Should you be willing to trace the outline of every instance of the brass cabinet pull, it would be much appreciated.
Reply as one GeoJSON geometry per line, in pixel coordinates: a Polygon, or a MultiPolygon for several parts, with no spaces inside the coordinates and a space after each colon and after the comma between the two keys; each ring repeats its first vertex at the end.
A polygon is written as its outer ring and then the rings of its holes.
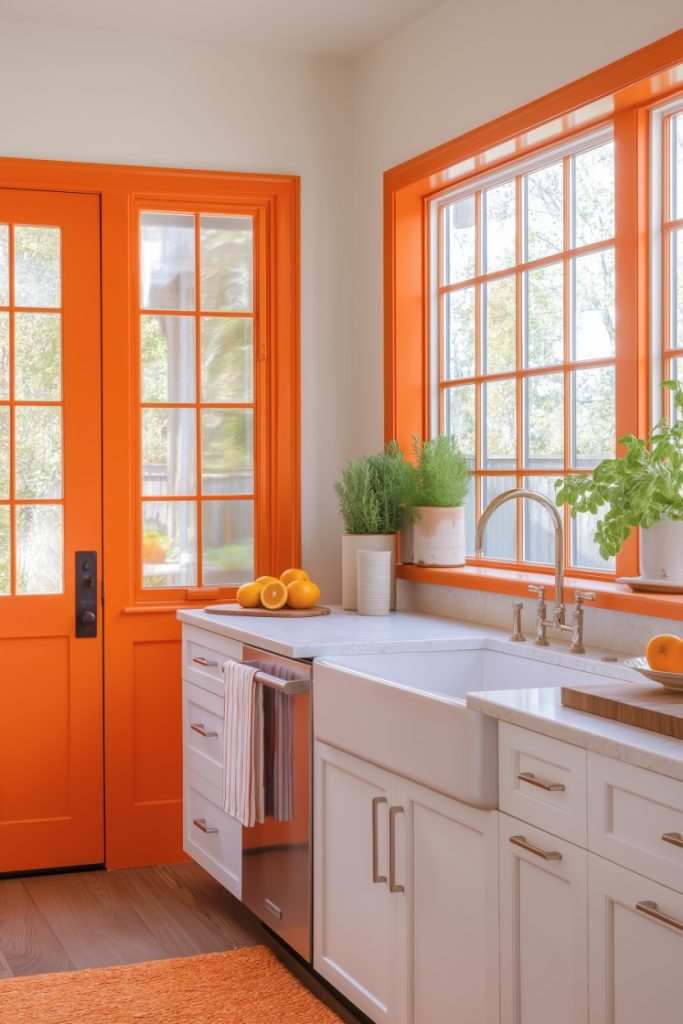
{"type": "Polygon", "coordinates": [[[378,861],[378,830],[377,809],[378,805],[387,803],[386,797],[374,797],[372,801],[372,877],[373,883],[386,883],[387,879],[385,875],[379,874],[378,861]]]}
{"type": "Polygon", "coordinates": [[[668,925],[682,932],[683,932],[683,922],[676,919],[660,911],[656,902],[652,901],[641,901],[636,904],[636,909],[642,913],[647,915],[660,922],[668,925]]]}
{"type": "Polygon", "coordinates": [[[201,723],[191,723],[190,728],[197,733],[202,736],[207,738],[212,737],[217,737],[219,732],[215,731],[206,730],[205,726],[201,723]]]}
{"type": "Polygon", "coordinates": [[[207,825],[205,818],[198,818],[193,820],[193,825],[205,834],[218,833],[219,829],[215,827],[207,825]]]}
{"type": "Polygon", "coordinates": [[[683,837],[680,832],[662,833],[661,840],[677,847],[683,848],[683,837]]]}
{"type": "Polygon", "coordinates": [[[197,656],[192,659],[193,663],[197,664],[204,667],[218,667],[218,662],[216,661],[209,660],[202,656],[197,656]]]}
{"type": "Polygon", "coordinates": [[[537,856],[546,861],[558,861],[562,859],[561,853],[557,851],[545,851],[529,843],[525,836],[510,836],[509,842],[537,856]]]}
{"type": "Polygon", "coordinates": [[[521,772],[516,775],[518,780],[537,787],[545,791],[552,792],[560,792],[565,791],[565,785],[561,783],[551,783],[545,782],[539,779],[531,772],[521,772]]]}
{"type": "Polygon", "coordinates": [[[396,862],[396,857],[395,842],[396,838],[395,829],[395,822],[396,816],[400,813],[404,813],[404,808],[400,806],[392,806],[389,812],[389,889],[390,893],[401,893],[405,891],[405,887],[401,884],[397,884],[395,878],[396,862]]]}

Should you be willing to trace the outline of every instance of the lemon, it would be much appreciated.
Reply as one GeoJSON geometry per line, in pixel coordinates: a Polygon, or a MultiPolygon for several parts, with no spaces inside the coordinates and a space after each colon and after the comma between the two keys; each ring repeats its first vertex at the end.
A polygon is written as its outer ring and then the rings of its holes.
{"type": "Polygon", "coordinates": [[[321,592],[318,586],[313,582],[307,579],[297,579],[288,586],[287,591],[287,602],[290,607],[297,609],[306,609],[316,604],[321,592]]]}
{"type": "Polygon", "coordinates": [[[238,603],[245,608],[254,608],[259,606],[260,602],[260,597],[263,584],[258,581],[254,581],[241,585],[237,592],[236,598],[238,603]]]}
{"type": "Polygon", "coordinates": [[[287,589],[284,584],[279,580],[276,579],[265,584],[262,588],[260,595],[260,600],[263,607],[270,610],[277,610],[283,607],[287,600],[287,589]]]}
{"type": "Polygon", "coordinates": [[[309,580],[310,578],[304,569],[298,568],[292,568],[284,571],[280,576],[280,580],[287,586],[297,580],[309,580]]]}

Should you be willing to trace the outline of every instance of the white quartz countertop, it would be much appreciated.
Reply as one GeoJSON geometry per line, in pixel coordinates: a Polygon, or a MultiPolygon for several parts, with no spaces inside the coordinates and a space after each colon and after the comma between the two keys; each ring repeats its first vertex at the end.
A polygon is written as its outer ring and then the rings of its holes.
{"type": "Polygon", "coordinates": [[[306,659],[326,656],[397,652],[402,651],[456,650],[462,647],[464,641],[504,634],[499,630],[447,618],[411,612],[393,612],[386,616],[364,616],[334,607],[330,615],[299,618],[283,618],[240,615],[221,616],[201,610],[182,609],[177,612],[180,621],[203,628],[224,636],[289,657],[306,659]]]}
{"type": "Polygon", "coordinates": [[[683,741],[647,730],[625,725],[607,718],[563,707],[560,688],[536,688],[498,691],[468,693],[466,701],[468,707],[505,722],[535,731],[612,758],[678,779],[683,781],[683,741]]]}

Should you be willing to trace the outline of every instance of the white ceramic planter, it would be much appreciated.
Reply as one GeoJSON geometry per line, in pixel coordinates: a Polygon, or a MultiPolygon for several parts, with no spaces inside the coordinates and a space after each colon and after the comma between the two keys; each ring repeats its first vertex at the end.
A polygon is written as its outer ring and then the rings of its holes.
{"type": "Polygon", "coordinates": [[[675,521],[664,517],[647,529],[640,529],[640,575],[649,580],[683,580],[683,521],[675,521]]]}
{"type": "Polygon", "coordinates": [[[366,535],[342,534],[342,605],[345,610],[357,610],[357,554],[358,550],[391,551],[391,600],[390,607],[393,611],[396,606],[396,578],[395,574],[396,552],[396,535],[366,535]]]}
{"type": "MultiPolygon", "coordinates": [[[[429,566],[459,566],[465,564],[465,528],[464,507],[440,507],[420,506],[415,508],[417,519],[413,526],[406,529],[408,555],[412,554],[411,561],[415,564],[429,566]],[[412,530],[412,546],[409,538],[412,530]]],[[[404,534],[402,534],[401,545],[402,560],[407,561],[404,551],[404,534]]]]}

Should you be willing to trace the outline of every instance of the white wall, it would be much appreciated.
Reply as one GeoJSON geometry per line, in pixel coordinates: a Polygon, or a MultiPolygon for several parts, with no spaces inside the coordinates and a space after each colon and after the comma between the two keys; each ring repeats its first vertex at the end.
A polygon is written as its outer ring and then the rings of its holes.
{"type": "Polygon", "coordinates": [[[0,155],[9,156],[294,174],[302,178],[302,370],[303,561],[320,582],[327,601],[339,596],[338,545],[329,541],[340,532],[332,487],[342,463],[351,454],[350,419],[345,396],[350,393],[354,367],[348,356],[350,330],[348,234],[350,195],[350,62],[286,56],[175,40],[90,31],[61,30],[5,21],[0,27],[0,155]]]}

